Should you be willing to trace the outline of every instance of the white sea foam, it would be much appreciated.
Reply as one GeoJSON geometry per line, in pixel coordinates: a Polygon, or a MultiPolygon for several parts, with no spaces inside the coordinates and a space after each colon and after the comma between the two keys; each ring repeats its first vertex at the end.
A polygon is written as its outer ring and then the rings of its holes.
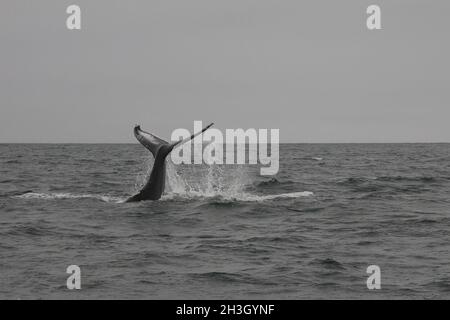
{"type": "Polygon", "coordinates": [[[184,194],[168,193],[162,196],[161,200],[166,201],[170,201],[180,199],[192,200],[195,199],[211,199],[221,201],[226,201],[257,202],[279,199],[284,198],[291,198],[308,197],[313,195],[313,192],[307,191],[287,193],[266,195],[258,195],[247,193],[242,193],[234,195],[214,194],[209,194],[200,192],[192,191],[184,194]]]}
{"type": "Polygon", "coordinates": [[[249,200],[247,201],[258,201],[271,200],[281,198],[291,198],[308,197],[313,195],[313,192],[307,191],[303,191],[301,192],[295,192],[278,194],[270,195],[247,195],[249,200]]]}
{"type": "Polygon", "coordinates": [[[31,192],[20,195],[14,196],[14,198],[29,199],[42,199],[46,200],[63,199],[84,199],[88,198],[97,199],[106,202],[114,202],[118,203],[124,201],[125,198],[106,195],[96,194],[83,194],[61,193],[42,193],[31,192]]]}
{"type": "MultiPolygon", "coordinates": [[[[233,201],[254,202],[278,199],[279,198],[295,198],[312,196],[314,192],[307,191],[278,194],[268,195],[257,195],[248,193],[230,194],[223,194],[211,192],[193,191],[187,191],[189,192],[179,193],[172,192],[164,194],[161,199],[163,201],[170,201],[180,199],[186,200],[205,199],[214,199],[226,201],[233,201]]],[[[27,199],[57,200],[64,199],[95,199],[110,203],[123,203],[128,197],[121,197],[96,194],[82,194],[60,193],[39,193],[31,192],[21,195],[13,196],[14,198],[27,199]]]]}

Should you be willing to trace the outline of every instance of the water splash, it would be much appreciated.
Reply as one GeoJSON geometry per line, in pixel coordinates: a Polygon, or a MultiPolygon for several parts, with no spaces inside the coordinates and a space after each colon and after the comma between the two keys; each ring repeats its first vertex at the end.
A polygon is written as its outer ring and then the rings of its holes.
{"type": "Polygon", "coordinates": [[[219,165],[215,164],[209,165],[204,164],[200,165],[181,165],[176,167],[172,162],[168,161],[167,166],[167,182],[166,191],[161,200],[192,199],[202,199],[207,198],[222,201],[261,201],[272,200],[280,198],[290,198],[307,197],[314,194],[308,191],[287,193],[271,195],[259,195],[248,193],[246,187],[252,184],[252,173],[248,170],[249,166],[241,165],[219,165]]]}
{"type": "Polygon", "coordinates": [[[153,167],[154,161],[153,157],[146,157],[142,164],[142,170],[138,173],[135,181],[133,193],[139,192],[144,186],[147,181],[149,177],[153,167]]]}
{"type": "Polygon", "coordinates": [[[167,178],[166,193],[173,194],[184,194],[190,191],[188,182],[178,173],[176,168],[174,164],[170,161],[168,161],[166,166],[167,170],[167,178]]]}
{"type": "Polygon", "coordinates": [[[166,195],[170,196],[193,197],[212,197],[221,196],[229,198],[236,197],[243,192],[245,187],[250,181],[249,176],[242,166],[235,165],[231,166],[227,166],[226,171],[224,165],[205,165],[207,164],[189,166],[181,165],[177,167],[169,161],[167,165],[167,184],[166,195]]]}

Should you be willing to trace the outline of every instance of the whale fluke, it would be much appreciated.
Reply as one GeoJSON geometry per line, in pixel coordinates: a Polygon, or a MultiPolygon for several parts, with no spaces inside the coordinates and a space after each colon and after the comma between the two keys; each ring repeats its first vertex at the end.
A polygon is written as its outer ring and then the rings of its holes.
{"type": "Polygon", "coordinates": [[[126,200],[126,202],[132,202],[146,200],[156,200],[160,199],[165,187],[166,168],[165,161],[167,156],[175,147],[191,140],[205,131],[213,125],[212,123],[198,132],[193,134],[189,137],[185,139],[182,139],[174,143],[170,143],[152,134],[141,129],[139,125],[134,126],[134,135],[141,144],[151,152],[155,159],[153,167],[148,180],[145,185],[140,191],[139,193],[126,200]]]}
{"type": "Polygon", "coordinates": [[[170,144],[166,141],[152,134],[141,129],[139,125],[134,126],[134,134],[137,140],[152,153],[155,158],[156,156],[159,148],[163,145],[168,145],[170,144]]]}
{"type": "Polygon", "coordinates": [[[210,124],[204,128],[199,132],[191,135],[191,136],[174,143],[173,142],[173,147],[178,146],[176,145],[182,144],[189,141],[193,139],[197,136],[201,134],[215,124],[213,123],[210,124]]]}

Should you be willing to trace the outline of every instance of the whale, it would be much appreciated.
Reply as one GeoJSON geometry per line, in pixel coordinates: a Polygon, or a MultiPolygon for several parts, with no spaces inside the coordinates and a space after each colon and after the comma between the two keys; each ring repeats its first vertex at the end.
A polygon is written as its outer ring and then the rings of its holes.
{"type": "Polygon", "coordinates": [[[154,158],[154,164],[150,174],[143,188],[136,194],[126,200],[125,202],[135,202],[147,200],[156,200],[160,199],[165,189],[166,169],[166,158],[174,148],[193,139],[204,132],[214,124],[211,123],[200,131],[191,135],[191,136],[173,143],[170,143],[152,134],[141,129],[140,125],[136,125],[133,131],[136,138],[144,147],[150,151],[154,158]]]}

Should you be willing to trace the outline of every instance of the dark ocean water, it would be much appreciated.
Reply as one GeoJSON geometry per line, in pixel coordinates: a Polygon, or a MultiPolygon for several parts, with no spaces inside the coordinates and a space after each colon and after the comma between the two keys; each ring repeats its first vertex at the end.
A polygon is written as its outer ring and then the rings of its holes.
{"type": "Polygon", "coordinates": [[[205,298],[346,299],[450,298],[450,144],[287,144],[280,147],[280,172],[274,177],[261,177],[255,166],[176,166],[169,164],[167,194],[158,202],[119,203],[139,188],[151,163],[148,152],[139,145],[5,145],[0,146],[0,298],[14,299],[133,298],[205,298]],[[66,289],[66,267],[73,264],[81,266],[82,290],[66,289]],[[368,290],[366,269],[370,264],[381,267],[381,290],[368,290]]]}

